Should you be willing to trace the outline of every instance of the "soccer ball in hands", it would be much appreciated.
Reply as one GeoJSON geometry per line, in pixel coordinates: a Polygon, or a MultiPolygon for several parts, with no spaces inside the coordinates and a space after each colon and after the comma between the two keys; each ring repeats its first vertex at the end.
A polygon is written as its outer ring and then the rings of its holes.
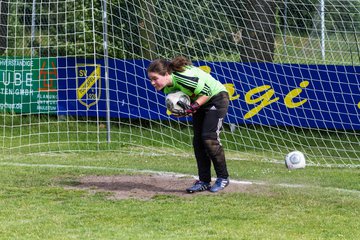
{"type": "Polygon", "coordinates": [[[304,154],[302,152],[298,151],[293,151],[289,153],[288,153],[285,158],[285,164],[288,169],[294,169],[305,168],[306,163],[304,154]]]}
{"type": "Polygon", "coordinates": [[[184,103],[184,105],[190,105],[190,97],[181,91],[174,91],[176,92],[172,92],[167,95],[165,100],[166,102],[166,107],[169,113],[170,112],[174,112],[174,110],[183,110],[183,108],[177,104],[180,101],[184,103]]]}

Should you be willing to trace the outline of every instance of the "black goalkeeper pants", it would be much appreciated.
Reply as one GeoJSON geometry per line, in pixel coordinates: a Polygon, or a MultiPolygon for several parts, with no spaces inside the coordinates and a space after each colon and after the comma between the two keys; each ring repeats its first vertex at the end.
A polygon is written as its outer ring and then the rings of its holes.
{"type": "Polygon", "coordinates": [[[211,163],[213,163],[216,174],[218,178],[228,178],[229,175],[227,169],[224,151],[220,141],[220,133],[222,129],[223,121],[228,109],[229,101],[229,97],[227,92],[220,92],[220,93],[212,97],[207,103],[200,107],[198,111],[193,116],[193,128],[194,134],[193,141],[193,145],[198,168],[199,180],[205,182],[211,182],[211,163]]]}

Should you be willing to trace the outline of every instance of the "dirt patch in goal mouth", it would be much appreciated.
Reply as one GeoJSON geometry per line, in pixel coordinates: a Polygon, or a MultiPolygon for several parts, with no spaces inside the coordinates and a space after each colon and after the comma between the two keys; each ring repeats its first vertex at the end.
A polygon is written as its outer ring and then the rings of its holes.
{"type": "MultiPolygon", "coordinates": [[[[114,200],[127,199],[139,199],[148,200],[159,195],[168,195],[184,197],[192,197],[201,195],[214,194],[208,191],[191,194],[186,192],[186,188],[190,187],[194,183],[195,179],[189,176],[163,175],[153,174],[155,175],[129,175],[107,176],[87,176],[78,180],[79,184],[72,188],[89,190],[91,192],[108,192],[112,193],[109,198],[114,200]]],[[[236,181],[235,182],[230,180],[230,185],[223,190],[215,194],[219,194],[239,192],[253,192],[254,190],[251,183],[243,183],[236,181]]]]}

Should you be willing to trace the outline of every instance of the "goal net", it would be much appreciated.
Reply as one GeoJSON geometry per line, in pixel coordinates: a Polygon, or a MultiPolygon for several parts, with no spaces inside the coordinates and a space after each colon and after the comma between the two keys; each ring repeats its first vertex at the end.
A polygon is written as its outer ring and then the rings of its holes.
{"type": "Polygon", "coordinates": [[[298,150],[305,154],[310,165],[360,167],[360,91],[359,87],[360,55],[359,33],[360,29],[360,2],[356,0],[299,0],[295,1],[257,0],[210,1],[206,0],[75,0],[0,0],[0,72],[1,154],[105,150],[155,154],[187,154],[192,144],[191,118],[177,119],[167,115],[163,93],[155,91],[147,78],[146,69],[151,60],[158,58],[170,59],[179,55],[189,57],[195,65],[210,73],[227,87],[231,100],[222,135],[222,142],[230,158],[280,162],[289,151],[298,150]]]}

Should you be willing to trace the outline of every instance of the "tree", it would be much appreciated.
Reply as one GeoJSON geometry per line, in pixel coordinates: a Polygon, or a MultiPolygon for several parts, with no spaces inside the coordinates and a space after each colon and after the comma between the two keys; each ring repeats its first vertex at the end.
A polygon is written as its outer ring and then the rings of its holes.
{"type": "Polygon", "coordinates": [[[8,15],[8,0],[2,0],[4,1],[0,1],[0,55],[1,55],[6,51],[7,47],[7,35],[8,15]]]}
{"type": "Polygon", "coordinates": [[[240,3],[244,5],[241,9],[243,9],[242,18],[243,16],[243,24],[241,24],[243,27],[242,36],[243,50],[240,52],[241,56],[241,60],[244,62],[272,62],[274,53],[275,43],[275,32],[276,28],[275,17],[276,3],[272,0],[244,0],[240,3]]]}
{"type": "Polygon", "coordinates": [[[156,46],[155,42],[156,40],[154,23],[155,13],[154,4],[152,0],[142,0],[141,3],[142,9],[141,7],[141,15],[142,19],[139,27],[140,39],[141,37],[142,54],[145,59],[153,60],[155,58],[156,52],[156,46]]]}

